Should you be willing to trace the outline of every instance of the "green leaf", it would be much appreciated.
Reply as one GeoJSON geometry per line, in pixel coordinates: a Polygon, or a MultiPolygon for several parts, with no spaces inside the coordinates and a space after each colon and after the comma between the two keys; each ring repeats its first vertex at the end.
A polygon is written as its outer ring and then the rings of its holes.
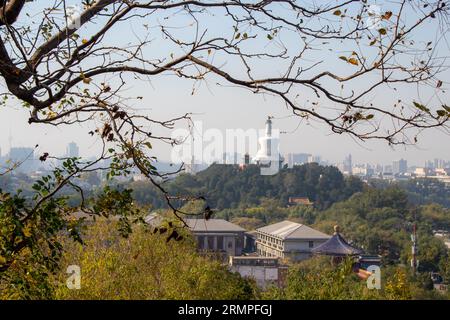
{"type": "Polygon", "coordinates": [[[429,114],[430,110],[431,109],[429,109],[423,105],[414,101],[413,102],[414,106],[420,110],[426,112],[428,112],[429,114]]]}
{"type": "Polygon", "coordinates": [[[267,38],[270,40],[274,39],[273,38],[273,36],[269,34],[268,33],[267,38]]]}
{"type": "Polygon", "coordinates": [[[386,35],[387,33],[386,29],[384,28],[382,28],[377,31],[382,35],[386,35]]]}
{"type": "Polygon", "coordinates": [[[148,147],[150,149],[152,149],[152,146],[150,142],[145,142],[144,145],[148,147]]]}

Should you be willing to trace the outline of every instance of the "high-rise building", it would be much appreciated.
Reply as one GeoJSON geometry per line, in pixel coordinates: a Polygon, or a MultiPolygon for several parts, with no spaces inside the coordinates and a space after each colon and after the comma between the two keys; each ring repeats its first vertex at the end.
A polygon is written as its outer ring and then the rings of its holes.
{"type": "Polygon", "coordinates": [[[393,170],[393,169],[392,165],[385,165],[383,171],[383,173],[388,174],[392,174],[393,170]]]}
{"type": "Polygon", "coordinates": [[[408,168],[407,165],[407,160],[401,159],[397,161],[395,161],[393,162],[392,167],[392,173],[395,174],[402,174],[406,173],[408,168]]]}
{"type": "Polygon", "coordinates": [[[249,165],[250,163],[250,156],[247,152],[244,157],[244,163],[245,165],[249,165]]]}
{"type": "Polygon", "coordinates": [[[381,174],[383,171],[383,165],[381,164],[376,164],[375,169],[375,174],[381,174]]]}
{"type": "Polygon", "coordinates": [[[321,156],[314,156],[313,155],[312,160],[311,162],[318,163],[316,164],[321,164],[322,160],[321,156]]]}
{"type": "Polygon", "coordinates": [[[445,167],[445,161],[442,159],[436,159],[438,158],[434,159],[434,169],[441,169],[445,167]]]}
{"type": "Polygon", "coordinates": [[[309,158],[313,156],[311,154],[303,153],[289,153],[287,156],[287,162],[289,167],[293,167],[295,165],[301,165],[309,162],[309,158]]]}
{"type": "Polygon", "coordinates": [[[233,164],[235,164],[235,165],[240,163],[242,158],[242,155],[236,152],[235,152],[232,154],[233,158],[233,164]]]}
{"type": "Polygon", "coordinates": [[[79,148],[75,142],[72,142],[68,144],[66,151],[66,157],[70,158],[79,157],[79,148]]]}
{"type": "Polygon", "coordinates": [[[367,175],[370,176],[374,175],[375,174],[375,170],[372,165],[368,164],[366,164],[367,175]]]}
{"type": "Polygon", "coordinates": [[[434,165],[434,161],[426,161],[425,164],[425,168],[430,169],[435,169],[434,165]]]}
{"type": "Polygon", "coordinates": [[[350,174],[351,176],[352,172],[353,165],[352,162],[352,157],[350,153],[344,160],[343,165],[343,170],[345,174],[350,174]]]}

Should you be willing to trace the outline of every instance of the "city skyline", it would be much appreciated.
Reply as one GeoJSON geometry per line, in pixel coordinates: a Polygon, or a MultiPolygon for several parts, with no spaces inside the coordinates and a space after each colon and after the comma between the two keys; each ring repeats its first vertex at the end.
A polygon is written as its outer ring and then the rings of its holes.
{"type": "MultiPolygon", "coordinates": [[[[332,133],[329,126],[320,122],[294,115],[283,101],[271,95],[261,95],[221,83],[216,83],[217,79],[213,77],[195,87],[189,82],[176,82],[176,90],[174,90],[174,76],[152,77],[152,81],[136,82],[123,88],[129,97],[140,97],[137,102],[133,102],[128,107],[131,112],[153,117],[159,121],[177,117],[191,112],[193,121],[203,121],[205,129],[216,129],[223,132],[228,129],[262,129],[267,116],[274,116],[274,126],[282,131],[280,149],[281,154],[294,153],[308,153],[319,155],[332,162],[341,161],[349,152],[360,162],[371,162],[386,163],[396,159],[405,158],[412,164],[423,165],[425,161],[435,158],[450,159],[450,148],[441,147],[448,141],[448,132],[444,128],[426,130],[420,134],[416,145],[406,147],[398,146],[393,149],[389,146],[387,141],[370,140],[365,142],[354,140],[349,135],[332,133]]],[[[72,125],[48,126],[41,124],[28,124],[30,110],[22,106],[20,101],[10,101],[0,109],[0,149],[7,150],[9,146],[9,136],[11,135],[16,146],[27,146],[39,144],[44,151],[53,154],[63,154],[68,143],[74,140],[80,147],[82,156],[90,156],[99,153],[101,146],[99,138],[89,136],[88,132],[98,129],[95,121],[72,125]]],[[[450,73],[442,71],[439,75],[440,88],[425,86],[419,91],[414,87],[399,87],[391,94],[381,91],[374,91],[363,103],[367,105],[378,105],[388,109],[400,100],[410,106],[416,101],[433,108],[444,103],[449,104],[450,92],[447,87],[450,82],[450,73]]],[[[346,74],[354,66],[339,59],[340,54],[348,55],[351,49],[342,47],[337,41],[330,41],[323,49],[307,56],[312,61],[327,61],[331,63],[317,65],[317,72],[333,70],[338,73],[346,74]]],[[[299,105],[323,110],[324,114],[334,114],[336,105],[325,99],[317,99],[314,93],[300,90],[299,105]]],[[[135,39],[135,33],[131,32],[136,25],[125,22],[123,27],[114,30],[114,39],[104,39],[108,43],[112,42],[116,45],[122,45],[125,39],[135,39]]],[[[254,61],[254,67],[263,75],[277,74],[283,69],[284,65],[266,63],[262,61],[254,61]]],[[[429,39],[430,34],[435,30],[427,27],[416,31],[415,40],[425,45],[431,40],[436,47],[440,39],[429,39]]],[[[170,159],[170,147],[154,140],[154,155],[163,161],[170,159]]],[[[160,46],[159,38],[151,50],[145,52],[167,57],[168,53],[164,46],[160,46]]],[[[284,36],[285,45],[296,52],[298,41],[287,32],[284,36]]],[[[351,89],[357,92],[369,84],[369,79],[362,78],[351,84],[351,89]]],[[[241,75],[246,73],[230,62],[225,69],[232,74],[241,75]]],[[[39,13],[39,4],[33,3],[27,8],[33,16],[39,13]]],[[[381,10],[392,10],[396,6],[388,3],[379,4],[381,10]]],[[[278,45],[274,42],[266,44],[268,52],[275,50],[278,45]]],[[[221,27],[213,26],[208,31],[223,33],[221,27]]],[[[445,46],[434,50],[447,50],[445,43],[440,44],[445,46]]],[[[109,79],[114,86],[117,79],[109,79]]],[[[217,65],[225,61],[219,60],[217,65]]],[[[329,82],[330,88],[335,87],[329,82]]]]}
{"type": "MultiPolygon", "coordinates": [[[[415,163],[409,159],[401,158],[394,158],[385,162],[362,161],[357,158],[355,159],[352,153],[348,153],[342,160],[334,161],[328,159],[319,154],[315,154],[304,152],[292,152],[283,154],[284,161],[283,164],[294,165],[315,162],[324,165],[342,166],[342,172],[350,172],[349,168],[369,165],[375,168],[378,166],[387,167],[392,167],[392,173],[404,173],[410,168],[420,167],[431,168],[443,168],[450,164],[450,158],[430,158],[426,160],[421,164],[415,163]],[[407,164],[402,163],[404,160],[407,164]],[[396,165],[399,166],[396,170],[396,165]]],[[[0,161],[4,161],[12,159],[16,161],[24,160],[31,153],[32,155],[30,160],[36,160],[39,156],[39,151],[43,148],[30,146],[18,146],[12,145],[12,149],[7,149],[7,153],[4,148],[0,148],[0,161]],[[14,152],[11,156],[11,150],[14,152]]],[[[248,153],[228,152],[224,152],[221,161],[205,162],[201,164],[210,164],[217,162],[227,164],[241,164],[245,163],[245,157],[248,153]]],[[[54,154],[55,157],[83,157],[83,151],[76,142],[68,142],[64,147],[65,151],[60,154],[54,154]]],[[[160,163],[170,163],[170,161],[163,161],[160,163]]],[[[253,155],[249,155],[251,160],[253,155]]]]}
{"type": "MultiPolygon", "coordinates": [[[[280,153],[284,155],[290,153],[309,153],[320,156],[332,162],[340,162],[350,152],[358,162],[386,163],[397,159],[404,158],[413,165],[424,165],[425,161],[436,158],[445,159],[450,159],[450,148],[442,148],[441,144],[448,141],[448,134],[437,130],[429,130],[424,132],[417,145],[409,146],[398,146],[393,149],[382,141],[369,141],[365,143],[357,143],[347,136],[329,134],[324,126],[313,127],[290,119],[275,119],[274,126],[280,129],[280,153]]],[[[65,153],[67,144],[74,141],[79,145],[81,156],[91,156],[100,151],[100,141],[89,136],[88,132],[96,129],[87,124],[85,127],[78,126],[61,128],[47,127],[40,125],[29,125],[22,120],[26,117],[26,110],[17,110],[11,113],[4,107],[0,112],[0,126],[4,134],[0,136],[0,149],[2,154],[6,153],[9,148],[11,141],[14,146],[33,146],[38,144],[43,152],[48,152],[55,155],[61,155],[65,153]]],[[[171,148],[163,143],[155,143],[154,150],[160,160],[169,163],[171,148]]],[[[229,129],[223,121],[219,124],[218,120],[205,121],[205,129],[210,128],[218,129],[223,132],[229,129]]],[[[233,123],[232,129],[240,128],[247,130],[250,126],[242,119],[236,119],[228,123],[233,123]]],[[[266,116],[258,115],[261,119],[254,128],[262,129],[266,116]]],[[[273,114],[267,109],[267,114],[273,114]]]]}

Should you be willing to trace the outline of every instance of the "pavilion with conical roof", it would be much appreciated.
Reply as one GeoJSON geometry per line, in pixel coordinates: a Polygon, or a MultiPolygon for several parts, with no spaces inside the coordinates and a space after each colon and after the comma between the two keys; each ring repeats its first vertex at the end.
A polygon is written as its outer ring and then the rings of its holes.
{"type": "Polygon", "coordinates": [[[326,255],[337,257],[353,256],[362,254],[363,251],[350,245],[347,242],[339,232],[339,226],[336,225],[334,228],[335,231],[333,235],[330,239],[318,246],[310,250],[313,254],[326,255]]]}
{"type": "Polygon", "coordinates": [[[335,232],[331,238],[325,242],[310,251],[314,254],[332,256],[332,263],[336,265],[342,262],[347,257],[355,257],[356,259],[352,266],[353,272],[355,272],[359,278],[366,280],[372,273],[366,270],[366,264],[379,266],[381,262],[381,255],[373,256],[364,255],[364,251],[350,245],[339,232],[339,227],[337,224],[334,228],[335,232]]]}

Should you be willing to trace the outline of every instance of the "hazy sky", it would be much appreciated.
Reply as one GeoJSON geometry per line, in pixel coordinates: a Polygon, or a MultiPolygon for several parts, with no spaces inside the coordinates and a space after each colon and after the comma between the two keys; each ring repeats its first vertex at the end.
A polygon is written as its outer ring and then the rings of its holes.
{"type": "MultiPolygon", "coordinates": [[[[207,92],[201,95],[191,96],[190,90],[180,90],[155,87],[154,91],[146,94],[146,99],[153,101],[154,96],[165,95],[165,101],[160,103],[149,113],[154,114],[162,119],[170,115],[167,110],[175,109],[181,113],[190,111],[194,113],[194,119],[203,121],[203,129],[216,128],[221,130],[243,128],[263,128],[268,114],[276,117],[273,121],[274,128],[291,132],[280,136],[280,151],[284,153],[293,152],[297,153],[304,152],[319,155],[332,162],[340,162],[349,153],[353,154],[354,162],[387,163],[402,157],[408,159],[410,164],[423,165],[425,160],[435,158],[450,159],[449,136],[436,130],[431,130],[423,134],[417,146],[391,148],[384,142],[369,141],[359,144],[347,136],[332,134],[327,126],[315,124],[308,125],[303,121],[299,126],[299,120],[295,118],[276,119],[291,115],[284,107],[265,100],[260,96],[250,95],[238,89],[232,89],[214,88],[214,94],[207,92]]],[[[50,152],[57,155],[61,155],[65,152],[66,144],[74,140],[80,147],[80,151],[83,156],[94,156],[97,149],[97,138],[92,138],[88,133],[92,128],[78,125],[59,127],[46,126],[27,123],[28,112],[22,109],[10,109],[0,108],[0,126],[1,130],[0,144],[3,155],[9,150],[9,136],[11,132],[13,146],[33,146],[38,143],[42,152],[50,152]]],[[[161,146],[160,159],[169,159],[170,152],[168,148],[161,146]]]]}
{"type": "MultiPolygon", "coordinates": [[[[410,165],[422,165],[427,160],[435,158],[450,160],[450,151],[449,136],[438,130],[430,130],[420,136],[417,146],[391,148],[381,141],[356,142],[347,136],[332,134],[327,126],[316,123],[309,124],[296,118],[290,117],[290,111],[277,99],[271,97],[253,94],[241,89],[216,85],[216,79],[210,79],[207,86],[203,83],[192,96],[192,83],[162,76],[154,79],[150,82],[140,82],[129,84],[129,94],[144,97],[139,111],[161,120],[189,112],[195,113],[192,119],[202,121],[204,129],[215,128],[220,130],[235,129],[263,128],[268,115],[274,116],[274,127],[289,132],[281,135],[280,148],[282,153],[312,153],[332,162],[341,162],[346,155],[351,153],[355,163],[389,163],[397,159],[406,158],[410,165]]],[[[49,152],[56,155],[64,154],[67,144],[72,141],[78,143],[82,156],[94,156],[98,149],[98,139],[87,134],[94,128],[94,124],[75,125],[60,127],[45,126],[27,123],[28,111],[18,106],[11,105],[7,107],[0,107],[0,147],[2,156],[8,153],[11,135],[13,146],[29,146],[40,145],[39,152],[49,152]]],[[[131,35],[126,33],[136,27],[131,24],[113,32],[118,44],[131,35]]],[[[170,148],[163,146],[157,146],[156,155],[162,160],[168,160],[170,156],[170,148]]],[[[265,63],[260,63],[261,73],[276,74],[278,66],[265,63]]],[[[411,87],[410,91],[398,92],[398,98],[423,98],[411,87]]],[[[374,102],[384,102],[388,98],[397,98],[383,96],[383,93],[377,93],[372,97],[374,102]]],[[[450,71],[441,76],[444,83],[443,88],[448,88],[450,81],[450,71]]],[[[329,60],[334,65],[323,65],[325,69],[335,67],[336,60],[329,60]]],[[[419,36],[426,38],[426,33],[422,32],[419,36]]],[[[443,54],[450,56],[450,50],[443,54]]],[[[0,92],[4,90],[0,82],[0,92]]],[[[332,52],[335,56],[340,53],[332,52]]]]}

